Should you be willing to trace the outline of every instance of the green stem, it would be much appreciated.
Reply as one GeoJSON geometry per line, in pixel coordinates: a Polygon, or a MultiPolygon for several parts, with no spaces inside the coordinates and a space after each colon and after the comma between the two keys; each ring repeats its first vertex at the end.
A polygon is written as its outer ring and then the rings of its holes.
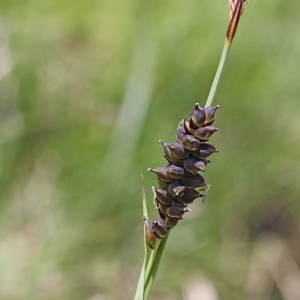
{"type": "Polygon", "coordinates": [[[231,45],[231,44],[226,38],[222,53],[218,68],[212,85],[210,91],[205,107],[207,107],[211,106],[214,99],[219,86],[219,84],[221,80],[223,72],[225,68],[228,56],[230,51],[231,45]]]}
{"type": "Polygon", "coordinates": [[[151,256],[146,269],[145,275],[144,296],[144,300],[147,300],[157,272],[163,252],[168,239],[169,234],[169,230],[167,234],[163,239],[158,241],[159,243],[156,248],[152,252],[151,256]]]}

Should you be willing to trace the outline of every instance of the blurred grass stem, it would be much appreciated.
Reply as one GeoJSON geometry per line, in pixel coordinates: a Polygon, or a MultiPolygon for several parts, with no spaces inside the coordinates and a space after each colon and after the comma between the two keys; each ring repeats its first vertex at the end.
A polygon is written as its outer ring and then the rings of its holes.
{"type": "Polygon", "coordinates": [[[115,123],[114,130],[112,134],[111,141],[106,156],[103,161],[107,163],[103,167],[104,170],[117,170],[118,176],[114,176],[114,181],[121,180],[126,176],[133,160],[135,151],[141,135],[148,110],[151,100],[154,87],[154,83],[158,54],[158,48],[157,41],[149,35],[143,36],[138,35],[135,42],[128,79],[125,89],[124,96],[120,105],[119,113],[115,123]],[[115,167],[111,166],[113,161],[115,167]]]}

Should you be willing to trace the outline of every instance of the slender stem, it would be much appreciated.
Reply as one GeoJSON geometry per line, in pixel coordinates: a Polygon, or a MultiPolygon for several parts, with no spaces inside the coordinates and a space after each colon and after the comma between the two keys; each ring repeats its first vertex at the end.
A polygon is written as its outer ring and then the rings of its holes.
{"type": "Polygon", "coordinates": [[[240,18],[240,17],[248,2],[249,1],[243,0],[235,0],[234,3],[233,9],[231,12],[231,16],[229,24],[226,35],[225,43],[223,49],[223,50],[217,71],[210,91],[205,107],[211,106],[217,91],[227,60],[230,51],[231,45],[237,30],[240,18]]]}
{"type": "Polygon", "coordinates": [[[148,295],[150,294],[150,291],[154,281],[160,262],[164,249],[168,239],[169,234],[169,230],[167,234],[160,242],[159,240],[159,244],[156,249],[154,249],[152,253],[149,261],[147,267],[145,274],[144,296],[144,300],[148,299],[148,295]]]}
{"type": "Polygon", "coordinates": [[[213,83],[211,87],[207,101],[205,105],[205,107],[207,107],[211,106],[216,94],[219,84],[221,80],[222,75],[225,68],[228,56],[230,51],[231,45],[231,43],[227,41],[227,39],[226,38],[225,43],[223,49],[223,50],[219,64],[213,83]]]}

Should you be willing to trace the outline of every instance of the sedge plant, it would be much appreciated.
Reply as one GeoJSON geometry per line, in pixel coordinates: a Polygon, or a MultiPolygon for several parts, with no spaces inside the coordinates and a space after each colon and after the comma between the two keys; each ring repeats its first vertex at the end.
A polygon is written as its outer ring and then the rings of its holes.
{"type": "Polygon", "coordinates": [[[164,155],[168,162],[167,166],[163,166],[154,168],[147,169],[156,174],[158,182],[158,187],[152,187],[154,195],[154,203],[159,213],[160,218],[153,221],[148,220],[148,215],[146,201],[144,180],[142,180],[143,191],[142,192],[143,203],[144,237],[145,256],[134,300],[144,300],[148,299],[161,259],[171,228],[177,225],[185,213],[190,211],[187,205],[191,203],[198,198],[202,198],[204,203],[206,200],[206,196],[203,192],[208,191],[210,187],[199,173],[205,171],[206,167],[209,162],[208,157],[212,154],[219,151],[211,144],[207,143],[211,137],[218,129],[213,126],[215,113],[219,106],[212,106],[226,63],[230,50],[239,22],[241,16],[249,0],[229,0],[230,14],[230,21],[227,30],[225,42],[217,71],[213,82],[204,108],[201,108],[197,102],[189,115],[189,119],[183,119],[178,126],[176,136],[176,142],[172,143],[159,142],[163,145],[164,155]]]}

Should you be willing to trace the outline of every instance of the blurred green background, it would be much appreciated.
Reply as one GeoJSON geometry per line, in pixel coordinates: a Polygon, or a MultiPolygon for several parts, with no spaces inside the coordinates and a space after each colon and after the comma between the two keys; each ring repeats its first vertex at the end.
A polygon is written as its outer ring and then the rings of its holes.
{"type": "MultiPolygon", "coordinates": [[[[143,258],[143,233],[141,191],[141,172],[145,176],[150,215],[153,220],[158,215],[152,204],[151,186],[157,184],[154,174],[147,172],[147,168],[166,164],[158,139],[173,143],[178,121],[187,117],[195,102],[204,105],[219,61],[229,17],[227,1],[192,0],[154,1],[124,0],[120,1],[102,0],[76,1],[2,0],[0,8],[0,227],[0,299],[73,299],[100,300],[133,299],[143,258]]],[[[216,100],[220,107],[215,125],[219,130],[210,141],[221,151],[213,157],[204,178],[211,185],[206,206],[197,201],[191,206],[193,210],[171,233],[153,290],[151,299],[215,300],[220,299],[300,299],[299,284],[300,246],[299,242],[300,142],[299,136],[300,50],[299,21],[300,1],[274,1],[251,1],[242,18],[216,100]]]]}

